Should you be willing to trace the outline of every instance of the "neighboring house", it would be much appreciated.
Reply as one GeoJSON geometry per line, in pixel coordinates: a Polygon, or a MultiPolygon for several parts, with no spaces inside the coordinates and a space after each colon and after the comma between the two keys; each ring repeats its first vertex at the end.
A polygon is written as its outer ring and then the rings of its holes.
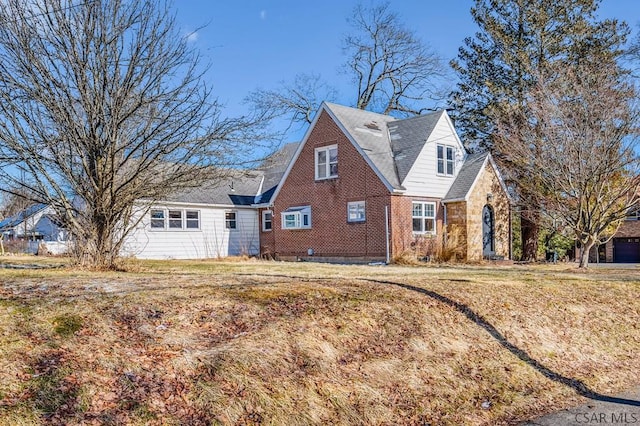
{"type": "Polygon", "coordinates": [[[55,212],[53,208],[45,204],[34,204],[15,215],[0,222],[0,233],[5,241],[14,240],[47,241],[66,241],[67,237],[67,233],[63,226],[55,217],[55,212]]]}
{"type": "Polygon", "coordinates": [[[392,117],[324,102],[296,151],[273,195],[255,205],[259,208],[261,253],[285,259],[301,259],[384,260],[400,254],[424,240],[441,241],[454,227],[464,243],[463,257],[469,260],[478,260],[484,257],[510,258],[510,211],[507,191],[496,166],[489,154],[467,154],[445,110],[401,120],[392,117]]]}
{"type": "Polygon", "coordinates": [[[640,210],[634,209],[628,215],[625,221],[623,221],[616,233],[608,242],[592,249],[590,253],[590,262],[640,263],[640,210]]]}

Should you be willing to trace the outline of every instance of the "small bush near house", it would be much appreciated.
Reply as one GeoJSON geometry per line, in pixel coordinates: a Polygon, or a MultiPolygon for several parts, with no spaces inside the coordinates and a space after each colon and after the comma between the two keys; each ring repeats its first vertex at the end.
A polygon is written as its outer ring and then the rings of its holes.
{"type": "Polygon", "coordinates": [[[463,233],[459,226],[455,225],[450,225],[445,235],[441,234],[437,235],[423,235],[415,236],[410,249],[403,252],[394,258],[394,263],[406,265],[415,264],[420,261],[443,262],[459,262],[465,260],[466,245],[463,233]]]}

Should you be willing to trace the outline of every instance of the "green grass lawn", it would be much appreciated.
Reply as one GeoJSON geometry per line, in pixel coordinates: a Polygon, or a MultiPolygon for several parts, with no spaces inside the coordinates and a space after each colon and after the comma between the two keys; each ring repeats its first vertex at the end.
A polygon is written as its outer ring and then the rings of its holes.
{"type": "MultiPolygon", "coordinates": [[[[385,267],[249,261],[194,261],[130,262],[126,272],[100,273],[66,268],[22,270],[0,268],[0,424],[288,424],[512,424],[582,401],[585,395],[612,394],[637,384],[640,358],[640,270],[595,269],[583,273],[568,265],[547,266],[385,267]]],[[[34,263],[35,258],[0,258],[0,263],[34,263]]],[[[47,261],[54,267],[65,263],[60,259],[47,261]]]]}

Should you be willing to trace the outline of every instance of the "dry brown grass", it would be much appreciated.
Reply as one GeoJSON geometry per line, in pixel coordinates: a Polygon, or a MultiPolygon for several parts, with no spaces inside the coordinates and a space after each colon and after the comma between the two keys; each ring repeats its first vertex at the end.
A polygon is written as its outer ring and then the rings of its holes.
{"type": "Polygon", "coordinates": [[[579,401],[580,380],[592,392],[613,393],[635,384],[640,366],[640,272],[635,270],[578,272],[565,266],[539,266],[428,268],[347,266],[273,262],[165,261],[134,263],[128,273],[98,273],[65,269],[22,271],[0,270],[0,424],[446,424],[511,424],[579,401]]]}

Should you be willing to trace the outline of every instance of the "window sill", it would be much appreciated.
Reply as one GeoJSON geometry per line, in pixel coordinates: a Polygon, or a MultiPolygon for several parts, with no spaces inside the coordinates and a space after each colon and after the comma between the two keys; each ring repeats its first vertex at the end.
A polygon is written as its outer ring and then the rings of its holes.
{"type": "Polygon", "coordinates": [[[332,176],[324,178],[320,178],[316,177],[315,180],[316,182],[327,181],[338,179],[340,177],[337,175],[333,176],[332,176]]]}
{"type": "Polygon", "coordinates": [[[172,232],[170,233],[179,232],[200,232],[203,230],[199,228],[197,229],[194,228],[190,229],[176,229],[156,228],[150,228],[149,231],[152,232],[172,232]]]}

